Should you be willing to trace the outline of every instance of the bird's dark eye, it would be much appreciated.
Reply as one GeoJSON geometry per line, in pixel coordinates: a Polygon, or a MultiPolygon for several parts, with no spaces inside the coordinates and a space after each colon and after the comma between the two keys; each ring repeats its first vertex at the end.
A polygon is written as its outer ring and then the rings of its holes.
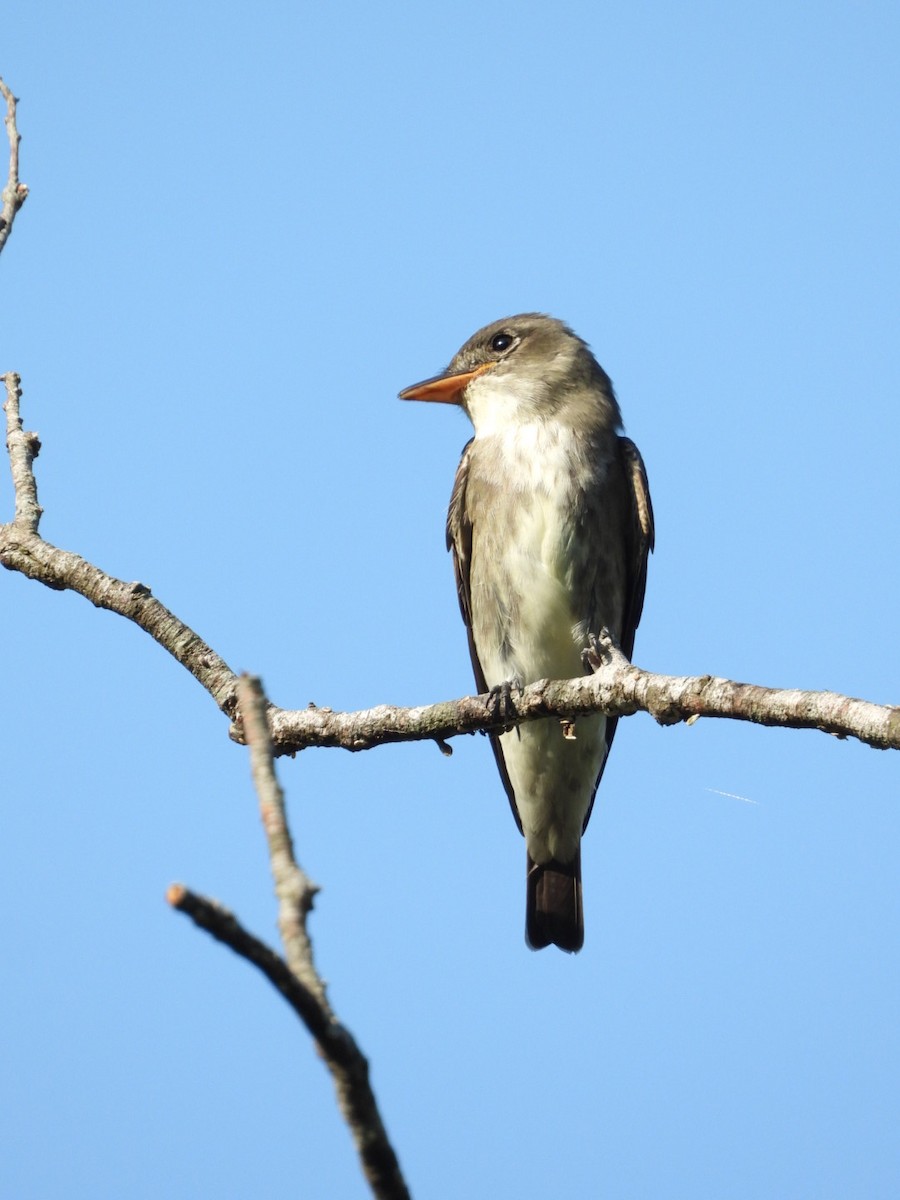
{"type": "Polygon", "coordinates": [[[514,337],[510,334],[506,332],[501,332],[493,337],[490,344],[490,349],[496,353],[501,353],[510,348],[514,341],[514,337]]]}

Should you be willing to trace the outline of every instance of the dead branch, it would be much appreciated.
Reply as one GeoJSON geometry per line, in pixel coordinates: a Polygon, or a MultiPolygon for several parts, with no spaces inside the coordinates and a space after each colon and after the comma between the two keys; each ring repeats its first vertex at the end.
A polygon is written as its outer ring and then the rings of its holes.
{"type": "Polygon", "coordinates": [[[272,744],[266,717],[267,703],[258,680],[244,676],[238,684],[238,699],[243,726],[250,751],[252,775],[259,802],[279,909],[279,926],[284,952],[284,959],[245,930],[231,912],[177,884],[168,890],[169,902],[262,971],[295,1010],[314,1039],[333,1080],[340,1109],[350,1129],[364,1173],[375,1196],[385,1200],[408,1200],[409,1194],[370,1085],[368,1063],[350,1032],[338,1021],[327,999],[325,985],[315,966],[306,923],[317,889],[296,861],[286,815],[283,793],[275,774],[272,744]]]}
{"type": "Polygon", "coordinates": [[[225,661],[192,630],[155,598],[144,583],[122,581],[104,572],[76,554],[55,547],[40,536],[38,528],[43,509],[39,505],[33,462],[39,453],[40,441],[35,433],[23,431],[19,408],[21,393],[19,376],[11,372],[2,377],[6,391],[7,445],[15,493],[15,514],[12,523],[0,526],[0,562],[9,569],[17,571],[55,590],[73,590],[100,608],[107,609],[136,623],[193,675],[227,716],[236,712],[235,692],[238,678],[225,661]]]}
{"type": "Polygon", "coordinates": [[[0,196],[0,252],[2,252],[11,231],[16,216],[28,195],[28,187],[19,181],[19,151],[20,135],[17,128],[16,117],[17,100],[4,81],[0,77],[0,94],[6,102],[5,124],[10,148],[9,165],[7,182],[0,196]]]}
{"type": "MultiPolygon", "coordinates": [[[[878,749],[900,749],[900,707],[880,705],[831,692],[776,689],[709,676],[672,676],[655,674],[620,659],[606,659],[592,676],[565,681],[541,680],[510,694],[500,715],[494,695],[486,694],[409,709],[385,705],[354,712],[335,712],[329,709],[273,710],[270,716],[277,753],[293,753],[310,746],[337,746],[354,752],[389,743],[432,739],[441,744],[458,734],[495,731],[550,716],[571,720],[597,711],[620,717],[646,711],[662,726],[694,721],[700,718],[728,718],[771,727],[815,729],[843,738],[852,737],[878,749]]],[[[233,727],[232,736],[241,741],[240,730],[233,727]]]]}

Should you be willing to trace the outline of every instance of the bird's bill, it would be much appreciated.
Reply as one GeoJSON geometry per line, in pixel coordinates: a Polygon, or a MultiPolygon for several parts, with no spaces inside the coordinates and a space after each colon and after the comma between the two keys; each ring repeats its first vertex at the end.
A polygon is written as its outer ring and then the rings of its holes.
{"type": "Polygon", "coordinates": [[[492,367],[494,363],[485,363],[470,371],[454,374],[442,374],[412,385],[399,393],[399,398],[405,400],[417,400],[459,404],[466,387],[474,378],[492,367]]]}

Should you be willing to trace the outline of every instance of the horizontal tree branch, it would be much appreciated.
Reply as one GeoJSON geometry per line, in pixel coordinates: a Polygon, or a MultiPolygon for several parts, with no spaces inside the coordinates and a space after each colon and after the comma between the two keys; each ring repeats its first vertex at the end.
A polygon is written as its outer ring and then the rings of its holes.
{"type": "MultiPolygon", "coordinates": [[[[604,637],[604,656],[593,675],[566,681],[542,680],[499,697],[493,693],[407,709],[385,705],[349,713],[316,708],[294,711],[275,709],[269,713],[277,753],[292,753],[310,746],[337,746],[354,752],[389,743],[432,739],[442,746],[453,735],[478,732],[499,732],[519,724],[548,717],[572,720],[596,711],[620,717],[647,711],[661,726],[694,721],[701,717],[736,719],[766,726],[819,730],[842,738],[852,737],[878,749],[900,749],[900,707],[880,705],[831,692],[776,689],[709,676],[671,676],[651,673],[629,663],[604,637]]],[[[233,735],[240,741],[240,729],[233,727],[233,735]]]]}
{"type": "MultiPolygon", "coordinates": [[[[569,720],[594,712],[625,716],[644,710],[664,725],[705,717],[735,719],[768,726],[815,729],[841,737],[852,737],[879,749],[900,749],[900,709],[828,692],[768,688],[705,675],[680,677],[654,674],[628,663],[606,640],[594,664],[595,674],[568,681],[540,681],[508,694],[467,697],[422,707],[404,708],[384,705],[363,711],[343,713],[316,707],[301,710],[269,709],[269,718],[276,755],[315,746],[362,750],[389,743],[432,739],[447,753],[447,740],[463,733],[494,732],[546,716],[569,720]]],[[[19,409],[20,390],[18,376],[6,375],[8,444],[16,499],[15,520],[0,527],[0,563],[54,589],[71,589],[98,605],[137,623],[197,679],[225,714],[235,719],[230,732],[236,741],[244,741],[236,698],[238,676],[200,637],[154,597],[143,583],[120,581],[75,554],[50,545],[37,533],[40,516],[33,465],[40,444],[35,434],[23,432],[19,409]]]]}

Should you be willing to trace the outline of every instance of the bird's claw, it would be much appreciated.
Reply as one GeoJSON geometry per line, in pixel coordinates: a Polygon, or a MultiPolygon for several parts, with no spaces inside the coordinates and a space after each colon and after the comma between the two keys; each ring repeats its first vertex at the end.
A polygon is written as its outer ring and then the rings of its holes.
{"type": "Polygon", "coordinates": [[[603,666],[618,659],[626,660],[614,636],[608,628],[604,627],[596,634],[588,634],[588,646],[582,651],[582,661],[585,667],[592,672],[596,672],[603,666]]]}
{"type": "Polygon", "coordinates": [[[513,727],[509,722],[516,716],[515,705],[512,696],[513,690],[521,690],[519,684],[513,680],[507,680],[490,688],[488,693],[491,712],[493,719],[504,721],[504,733],[513,727]]]}

